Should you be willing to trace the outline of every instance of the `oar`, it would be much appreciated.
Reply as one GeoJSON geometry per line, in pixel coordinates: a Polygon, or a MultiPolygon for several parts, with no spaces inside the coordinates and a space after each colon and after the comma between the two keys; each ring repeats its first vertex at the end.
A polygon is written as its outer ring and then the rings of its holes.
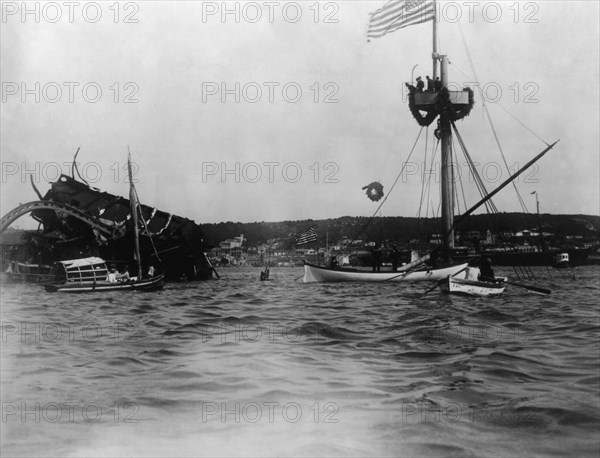
{"type": "Polygon", "coordinates": [[[415,268],[426,262],[430,259],[430,255],[428,254],[406,265],[400,267],[397,271],[400,272],[398,275],[385,279],[384,281],[389,281],[405,275],[415,268]]]}
{"type": "Polygon", "coordinates": [[[211,265],[211,267],[217,278],[218,279],[220,279],[220,276],[217,271],[215,267],[211,265]]]}
{"type": "Polygon", "coordinates": [[[447,281],[449,277],[453,277],[457,275],[467,269],[469,267],[468,265],[462,269],[454,274],[450,276],[445,278],[438,281],[437,284],[425,292],[424,291],[423,295],[427,294],[432,291],[439,287],[443,282],[447,281]]]}
{"type": "MultiPolygon", "coordinates": [[[[551,295],[551,290],[543,288],[527,285],[512,282],[508,281],[503,282],[505,283],[512,286],[520,287],[526,289],[543,294],[547,295],[551,295]]],[[[481,277],[481,280],[494,281],[494,279],[487,277],[481,277]]]]}
{"type": "Polygon", "coordinates": [[[519,287],[533,291],[537,292],[542,294],[549,295],[551,294],[551,290],[543,288],[526,285],[507,281],[506,284],[513,286],[519,287]]]}
{"type": "Polygon", "coordinates": [[[209,266],[215,274],[218,280],[220,277],[214,266],[213,266],[208,257],[206,254],[207,253],[203,253],[207,262],[209,266]]]}

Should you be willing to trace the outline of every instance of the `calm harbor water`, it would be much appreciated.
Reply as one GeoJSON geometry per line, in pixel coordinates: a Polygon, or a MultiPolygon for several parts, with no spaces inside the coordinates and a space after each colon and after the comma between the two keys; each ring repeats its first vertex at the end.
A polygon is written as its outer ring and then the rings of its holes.
{"type": "Polygon", "coordinates": [[[296,280],[303,274],[301,268],[272,268],[270,282],[258,282],[259,269],[222,269],[220,281],[166,285],[163,292],[63,295],[46,293],[43,288],[27,285],[1,285],[1,320],[2,456],[587,456],[599,454],[600,267],[588,267],[554,273],[539,284],[554,291],[546,297],[512,287],[501,298],[487,299],[442,296],[437,290],[424,296],[426,284],[303,284],[296,280]]]}

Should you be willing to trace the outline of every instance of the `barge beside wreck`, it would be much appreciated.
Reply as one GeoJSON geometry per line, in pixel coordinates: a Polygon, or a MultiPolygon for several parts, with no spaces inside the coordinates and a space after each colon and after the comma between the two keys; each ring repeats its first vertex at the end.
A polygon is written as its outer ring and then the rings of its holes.
{"type": "MultiPolygon", "coordinates": [[[[4,232],[15,220],[29,213],[42,226],[30,242],[38,254],[35,260],[41,264],[51,264],[64,259],[92,256],[98,256],[110,262],[125,265],[135,262],[132,250],[134,234],[129,199],[98,190],[67,175],[61,175],[44,196],[33,186],[40,200],[23,204],[4,215],[0,225],[0,233],[4,232]]],[[[140,232],[140,248],[143,265],[152,265],[165,273],[168,280],[202,280],[211,278],[213,269],[206,256],[202,229],[192,220],[145,205],[141,206],[145,229],[140,232]]]]}

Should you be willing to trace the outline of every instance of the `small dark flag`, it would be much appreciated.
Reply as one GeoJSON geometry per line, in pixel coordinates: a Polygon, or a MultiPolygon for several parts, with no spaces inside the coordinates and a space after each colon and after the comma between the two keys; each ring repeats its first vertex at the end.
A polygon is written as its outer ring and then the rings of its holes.
{"type": "Polygon", "coordinates": [[[317,239],[316,227],[315,226],[311,226],[310,228],[296,235],[296,240],[295,238],[296,245],[300,245],[312,242],[315,242],[317,239]]]}

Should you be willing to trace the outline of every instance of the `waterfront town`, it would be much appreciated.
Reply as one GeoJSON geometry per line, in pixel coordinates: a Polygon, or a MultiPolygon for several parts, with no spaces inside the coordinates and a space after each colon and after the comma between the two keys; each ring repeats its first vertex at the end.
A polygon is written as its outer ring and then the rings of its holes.
{"type": "MultiPolygon", "coordinates": [[[[384,252],[383,256],[391,267],[390,254],[394,246],[398,248],[402,256],[401,261],[405,263],[410,261],[413,251],[409,245],[395,240],[385,240],[380,243],[374,240],[356,239],[346,236],[333,240],[323,240],[297,247],[293,243],[293,234],[283,238],[275,238],[254,244],[241,234],[222,241],[207,253],[214,264],[222,266],[263,266],[267,263],[273,266],[283,267],[302,266],[304,260],[325,263],[336,257],[340,265],[369,266],[372,251],[380,244],[384,252]]],[[[500,253],[517,250],[522,253],[537,253],[546,250],[566,250],[587,252],[587,262],[583,259],[582,263],[594,263],[597,259],[598,237],[593,235],[573,234],[560,235],[535,228],[520,230],[509,234],[505,233],[501,234],[493,233],[489,230],[483,231],[472,230],[457,234],[457,239],[462,242],[461,246],[467,253],[475,253],[482,249],[492,252],[500,253]],[[547,241],[543,246],[539,240],[547,241]]],[[[441,245],[441,235],[433,233],[427,242],[426,246],[433,247],[441,245]]],[[[423,243],[418,248],[425,248],[423,243]]]]}
{"type": "MultiPolygon", "coordinates": [[[[364,218],[345,217],[332,220],[276,223],[223,223],[199,226],[204,234],[203,242],[206,254],[214,266],[222,267],[254,266],[259,268],[266,265],[280,267],[302,266],[304,261],[327,264],[335,257],[340,266],[370,267],[373,250],[381,249],[383,266],[392,266],[392,250],[397,249],[400,265],[411,261],[414,257],[440,245],[442,241],[433,221],[419,221],[415,218],[383,218],[373,224],[373,229],[353,237],[348,234],[358,234],[364,218]],[[298,245],[296,241],[297,231],[315,225],[318,238],[313,242],[298,245]],[[420,226],[427,228],[426,237],[411,237],[420,226]],[[248,231],[223,238],[237,229],[248,231]]],[[[519,264],[550,265],[554,262],[553,256],[540,256],[546,253],[568,252],[573,265],[595,264],[599,262],[598,249],[600,241],[600,218],[592,216],[543,215],[545,221],[541,230],[535,226],[497,231],[485,227],[484,223],[473,225],[466,230],[456,232],[456,256],[467,256],[484,252],[492,255],[496,264],[503,265],[503,254],[510,253],[512,263],[516,252],[524,259],[519,264]]],[[[43,234],[34,230],[23,230],[10,228],[1,235],[0,241],[3,273],[14,262],[41,266],[55,263],[49,245],[70,245],[60,234],[43,234]]],[[[526,224],[532,215],[513,214],[514,226],[522,222],[526,224]]],[[[90,255],[93,250],[80,255],[90,255]]],[[[477,223],[482,217],[474,217],[477,223]]]]}

